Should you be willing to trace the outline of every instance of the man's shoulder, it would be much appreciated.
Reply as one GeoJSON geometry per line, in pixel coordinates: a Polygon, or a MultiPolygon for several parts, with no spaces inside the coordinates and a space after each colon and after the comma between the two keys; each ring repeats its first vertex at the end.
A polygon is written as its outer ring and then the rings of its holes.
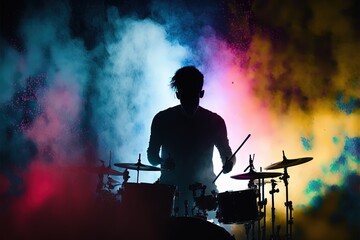
{"type": "Polygon", "coordinates": [[[223,118],[218,114],[217,113],[205,108],[201,107],[199,107],[199,108],[201,115],[205,116],[205,117],[219,120],[223,120],[223,118]]]}
{"type": "Polygon", "coordinates": [[[178,111],[179,105],[171,107],[170,107],[166,109],[162,110],[157,113],[157,115],[168,114],[173,113],[178,111]]]}
{"type": "Polygon", "coordinates": [[[168,117],[173,115],[177,113],[175,112],[178,112],[178,107],[180,106],[172,106],[174,107],[170,107],[166,109],[159,111],[155,116],[155,118],[161,119],[162,118],[168,118],[168,117]]]}

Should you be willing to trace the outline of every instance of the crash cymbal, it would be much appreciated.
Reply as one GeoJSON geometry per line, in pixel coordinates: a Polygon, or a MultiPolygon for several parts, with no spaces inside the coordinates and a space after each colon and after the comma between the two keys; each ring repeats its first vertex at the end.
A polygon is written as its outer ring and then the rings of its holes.
{"type": "Polygon", "coordinates": [[[290,167],[302,164],[312,160],[314,158],[310,157],[304,157],[306,158],[290,159],[284,159],[283,161],[272,164],[264,168],[267,170],[276,169],[277,169],[290,167]]]}
{"type": "Polygon", "coordinates": [[[139,163],[118,163],[114,164],[115,166],[128,169],[146,171],[161,171],[161,168],[156,167],[152,166],[146,165],[143,164],[138,162],[139,163]]]}
{"type": "Polygon", "coordinates": [[[249,180],[267,178],[272,178],[277,177],[282,175],[282,173],[272,172],[256,172],[252,170],[249,171],[251,172],[235,175],[230,177],[232,178],[242,180],[249,180]]]}

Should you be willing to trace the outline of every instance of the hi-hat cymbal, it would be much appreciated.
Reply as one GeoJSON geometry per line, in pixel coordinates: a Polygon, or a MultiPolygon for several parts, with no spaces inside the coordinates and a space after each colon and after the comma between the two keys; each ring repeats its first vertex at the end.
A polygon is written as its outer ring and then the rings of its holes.
{"type": "Polygon", "coordinates": [[[115,166],[128,169],[146,171],[161,171],[161,168],[156,167],[152,166],[146,165],[143,164],[138,162],[139,163],[118,163],[114,164],[115,166]]]}
{"type": "Polygon", "coordinates": [[[271,178],[277,177],[282,175],[282,173],[272,172],[256,172],[252,170],[249,171],[251,172],[235,175],[230,177],[232,178],[240,180],[252,180],[256,179],[271,178]]]}
{"type": "Polygon", "coordinates": [[[290,159],[284,159],[283,161],[272,164],[264,168],[267,170],[277,169],[290,167],[305,163],[312,160],[314,158],[310,157],[304,157],[306,158],[290,159]]]}

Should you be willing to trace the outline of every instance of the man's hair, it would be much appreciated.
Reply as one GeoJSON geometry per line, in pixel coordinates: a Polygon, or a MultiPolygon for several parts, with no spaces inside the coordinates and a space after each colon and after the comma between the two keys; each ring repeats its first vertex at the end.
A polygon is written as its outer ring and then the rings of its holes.
{"type": "Polygon", "coordinates": [[[201,91],[203,86],[204,81],[204,77],[203,75],[196,67],[192,66],[184,66],[176,71],[175,75],[172,78],[170,82],[170,87],[174,90],[180,92],[197,91],[201,91]]]}

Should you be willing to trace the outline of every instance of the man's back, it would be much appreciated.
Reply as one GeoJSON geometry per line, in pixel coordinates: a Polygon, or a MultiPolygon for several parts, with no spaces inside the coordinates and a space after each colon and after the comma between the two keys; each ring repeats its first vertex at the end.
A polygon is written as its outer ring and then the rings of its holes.
{"type": "MultiPolygon", "coordinates": [[[[150,141],[161,143],[161,159],[171,158],[175,164],[174,169],[163,171],[160,178],[160,183],[176,185],[179,190],[180,205],[182,200],[192,201],[193,197],[189,185],[198,183],[205,184],[207,195],[213,190],[217,191],[216,186],[212,182],[216,177],[214,173],[212,159],[215,145],[220,148],[222,154],[227,154],[230,158],[232,150],[228,147],[228,143],[225,124],[223,119],[219,115],[201,107],[200,106],[195,115],[190,117],[184,114],[180,105],[165,110],[158,113],[154,118],[152,126],[152,133],[150,141]]],[[[158,150],[154,149],[154,154],[158,154],[158,150]]]]}

